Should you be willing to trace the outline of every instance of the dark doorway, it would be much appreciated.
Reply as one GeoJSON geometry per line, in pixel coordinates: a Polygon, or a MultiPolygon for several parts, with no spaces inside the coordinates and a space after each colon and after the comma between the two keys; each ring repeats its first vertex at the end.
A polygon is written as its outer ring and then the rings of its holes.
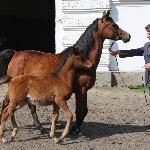
{"type": "Polygon", "coordinates": [[[0,11],[0,42],[4,45],[1,45],[1,50],[5,48],[9,48],[17,50],[31,49],[48,52],[54,53],[55,51],[55,1],[53,0],[1,0],[0,11]]]}

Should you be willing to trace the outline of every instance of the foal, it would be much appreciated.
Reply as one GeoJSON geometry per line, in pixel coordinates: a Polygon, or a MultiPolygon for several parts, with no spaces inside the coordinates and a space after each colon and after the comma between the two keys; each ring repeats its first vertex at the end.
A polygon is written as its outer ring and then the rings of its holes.
{"type": "MultiPolygon", "coordinates": [[[[11,79],[10,80],[8,87],[8,91],[7,98],[9,102],[9,103],[2,113],[0,129],[0,137],[3,143],[6,142],[6,138],[4,136],[4,130],[6,122],[9,116],[16,110],[17,106],[21,107],[22,106],[27,103],[31,104],[36,102],[37,103],[41,105],[47,106],[48,105],[53,105],[52,123],[50,135],[51,138],[54,138],[55,142],[58,143],[62,141],[66,136],[68,134],[71,127],[73,116],[71,112],[68,108],[66,100],[67,100],[71,97],[73,88],[73,84],[75,76],[75,73],[77,69],[83,69],[81,68],[88,70],[92,68],[92,64],[91,62],[86,60],[83,61],[82,57],[81,57],[79,52],[77,49],[73,49],[66,60],[66,61],[63,67],[58,69],[61,69],[59,73],[59,76],[56,76],[55,74],[43,77],[39,77],[31,75],[20,75],[15,77],[11,79]],[[60,138],[55,138],[55,130],[56,122],[58,119],[59,114],[59,110],[60,108],[63,112],[67,121],[65,128],[60,138]]],[[[17,124],[13,122],[13,126],[15,124],[13,127],[12,139],[16,136],[18,129],[17,124]]]]}

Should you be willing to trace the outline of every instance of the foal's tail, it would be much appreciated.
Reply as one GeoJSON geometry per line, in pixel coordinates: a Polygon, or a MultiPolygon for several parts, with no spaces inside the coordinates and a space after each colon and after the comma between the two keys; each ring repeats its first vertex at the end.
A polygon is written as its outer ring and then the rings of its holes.
{"type": "Polygon", "coordinates": [[[9,82],[12,78],[11,76],[7,76],[7,75],[3,77],[0,79],[0,85],[4,84],[9,82]]]}
{"type": "Polygon", "coordinates": [[[8,64],[9,64],[12,58],[16,51],[12,49],[7,49],[0,52],[0,77],[2,77],[6,75],[7,73],[8,64]]]}

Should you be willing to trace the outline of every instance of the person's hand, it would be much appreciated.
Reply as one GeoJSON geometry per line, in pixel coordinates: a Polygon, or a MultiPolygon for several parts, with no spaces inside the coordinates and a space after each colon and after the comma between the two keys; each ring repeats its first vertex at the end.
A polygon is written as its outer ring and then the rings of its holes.
{"type": "Polygon", "coordinates": [[[145,69],[146,69],[150,70],[150,63],[148,63],[144,65],[145,69]]]}
{"type": "Polygon", "coordinates": [[[119,54],[119,51],[111,50],[110,49],[110,54],[113,56],[115,56],[119,54]]]}

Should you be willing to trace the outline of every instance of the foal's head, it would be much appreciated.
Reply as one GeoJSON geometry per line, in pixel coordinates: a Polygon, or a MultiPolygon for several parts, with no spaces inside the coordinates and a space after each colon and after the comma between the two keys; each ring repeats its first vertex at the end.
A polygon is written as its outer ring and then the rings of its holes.
{"type": "Polygon", "coordinates": [[[104,12],[103,15],[103,16],[98,22],[98,30],[100,33],[101,37],[103,37],[105,39],[109,39],[117,41],[117,40],[121,40],[125,43],[128,43],[126,42],[130,41],[130,36],[131,38],[130,34],[120,28],[119,27],[113,20],[109,15],[110,15],[110,11],[106,12],[108,13],[104,12]]]}
{"type": "Polygon", "coordinates": [[[80,69],[90,70],[92,67],[92,63],[88,60],[86,60],[84,56],[82,54],[82,52],[81,52],[77,49],[73,47],[72,53],[68,59],[66,63],[71,63],[72,65],[71,66],[75,68],[80,69]]]}
{"type": "Polygon", "coordinates": [[[53,74],[56,76],[59,76],[62,69],[62,68],[66,67],[65,68],[69,66],[69,69],[73,67],[73,68],[78,69],[76,68],[81,69],[89,70],[92,69],[92,63],[88,60],[86,60],[85,56],[84,56],[82,51],[79,51],[76,47],[75,49],[75,45],[70,47],[69,47],[61,54],[63,55],[62,59],[59,64],[58,67],[53,74]]]}

